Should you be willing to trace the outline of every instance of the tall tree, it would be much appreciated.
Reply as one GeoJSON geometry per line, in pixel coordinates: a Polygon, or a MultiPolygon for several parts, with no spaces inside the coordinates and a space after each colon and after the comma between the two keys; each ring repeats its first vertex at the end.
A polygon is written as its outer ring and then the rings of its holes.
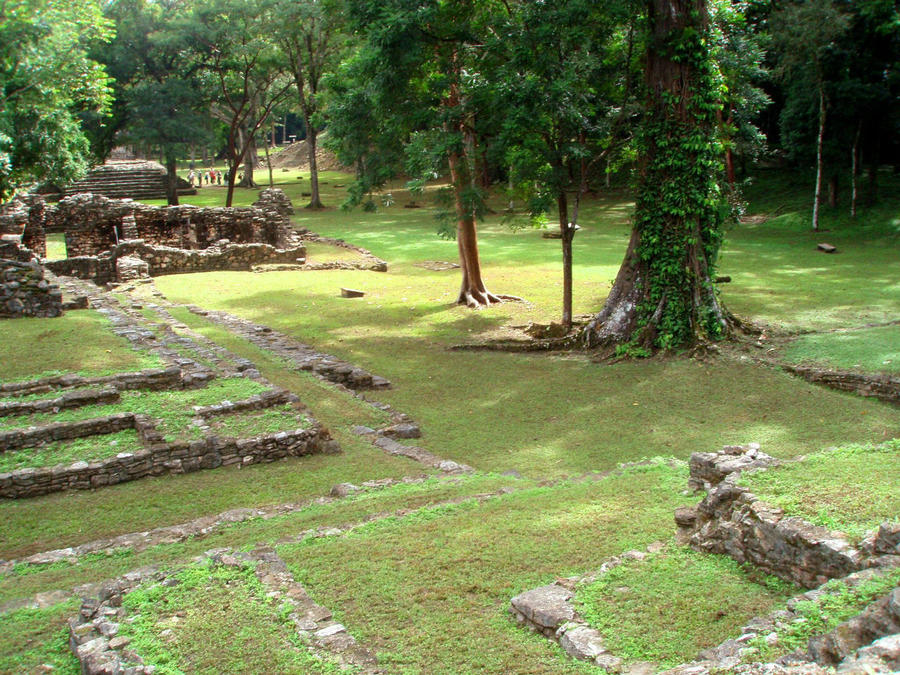
{"type": "Polygon", "coordinates": [[[510,173],[509,182],[517,196],[523,197],[532,218],[541,218],[555,209],[558,217],[563,261],[563,299],[562,324],[567,331],[572,325],[572,243],[576,229],[580,202],[592,175],[598,174],[623,145],[631,133],[630,119],[636,111],[631,102],[635,43],[642,31],[638,28],[639,14],[627,3],[601,3],[585,0],[561,0],[554,3],[510,2],[511,12],[491,33],[499,38],[489,43],[498,53],[498,65],[490,78],[497,93],[497,107],[503,112],[499,139],[510,173]]]}
{"type": "Polygon", "coordinates": [[[324,208],[319,190],[317,159],[318,135],[320,131],[321,89],[324,75],[337,67],[337,63],[347,41],[342,32],[342,8],[334,3],[324,3],[319,0],[280,0],[276,5],[274,35],[287,60],[288,69],[293,79],[305,127],[310,171],[310,201],[306,208],[315,209],[324,208]]]}
{"type": "Polygon", "coordinates": [[[110,102],[109,81],[103,67],[88,56],[92,42],[109,40],[113,34],[110,22],[102,16],[99,1],[83,1],[20,0],[16,2],[0,2],[0,201],[5,201],[15,190],[32,181],[43,180],[65,183],[86,172],[89,161],[89,147],[78,116],[82,111],[93,110],[101,114],[107,110],[110,102]]]}
{"type": "Polygon", "coordinates": [[[115,39],[102,56],[116,80],[118,94],[124,105],[115,125],[119,140],[124,138],[144,146],[160,148],[167,171],[167,200],[170,205],[178,204],[177,183],[177,159],[191,144],[204,142],[210,134],[209,97],[201,83],[199,58],[181,23],[185,7],[181,0],[150,1],[146,0],[120,0],[108,7],[108,14],[116,21],[117,33],[115,39]]]}
{"type": "Polygon", "coordinates": [[[237,172],[247,157],[253,153],[258,132],[268,126],[272,113],[288,94],[292,84],[285,71],[285,64],[269,33],[272,23],[270,3],[263,0],[252,2],[241,0],[206,0],[196,6],[193,14],[187,18],[189,33],[203,52],[210,85],[217,91],[212,111],[227,125],[226,152],[229,166],[227,185],[226,206],[232,205],[237,172]]]}
{"type": "Polygon", "coordinates": [[[481,113],[473,93],[483,76],[482,67],[485,21],[498,6],[489,0],[434,0],[424,3],[413,0],[349,0],[349,26],[363,39],[350,73],[354,86],[343,89],[349,102],[330,109],[330,134],[335,134],[341,158],[357,165],[358,179],[354,194],[359,202],[370,188],[384,183],[398,164],[375,158],[376,150],[385,147],[384,139],[399,141],[407,151],[406,170],[421,180],[450,172],[450,194],[456,221],[455,234],[458,246],[462,280],[457,302],[474,308],[502,301],[504,297],[488,291],[482,278],[477,242],[476,222],[483,210],[483,192],[478,183],[476,144],[481,113]],[[364,119],[373,122],[362,133],[357,129],[364,119]],[[346,118],[346,114],[364,113],[355,119],[346,118]]]}
{"type": "Polygon", "coordinates": [[[722,338],[729,328],[714,285],[714,268],[722,236],[723,208],[716,178],[720,168],[721,150],[715,131],[721,96],[720,77],[709,52],[709,19],[705,0],[648,0],[649,33],[645,79],[648,93],[645,118],[639,141],[640,170],[632,235],[621,267],[604,307],[584,332],[589,345],[620,345],[637,354],[690,345],[701,340],[722,338]]]}

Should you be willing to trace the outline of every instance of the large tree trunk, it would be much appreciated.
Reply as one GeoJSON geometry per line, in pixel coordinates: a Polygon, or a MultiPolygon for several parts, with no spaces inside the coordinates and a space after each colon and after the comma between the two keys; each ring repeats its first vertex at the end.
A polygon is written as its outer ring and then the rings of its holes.
{"type": "Polygon", "coordinates": [[[646,63],[646,76],[649,94],[640,148],[640,174],[632,235],[621,267],[603,309],[585,330],[584,339],[589,346],[626,344],[632,353],[645,354],[654,350],[676,348],[724,336],[728,327],[713,284],[713,267],[721,238],[722,227],[716,197],[714,175],[720,159],[714,142],[717,98],[710,57],[704,42],[708,20],[705,0],[648,0],[648,13],[651,30],[646,63]]]}
{"type": "Polygon", "coordinates": [[[317,146],[317,131],[310,121],[308,116],[305,119],[307,138],[306,139],[309,160],[310,178],[310,201],[306,208],[313,209],[323,209],[324,206],[320,199],[319,192],[318,171],[316,154],[317,146]]]}
{"type": "Polygon", "coordinates": [[[178,185],[177,166],[177,157],[175,151],[168,151],[165,156],[165,163],[167,175],[166,182],[166,190],[167,204],[171,206],[179,204],[178,194],[177,189],[178,185]]]}
{"type": "Polygon", "coordinates": [[[243,178],[239,183],[239,187],[250,188],[258,187],[254,180],[254,169],[258,161],[258,155],[256,145],[255,136],[246,131],[241,128],[239,135],[241,145],[244,151],[243,153],[244,171],[243,178]]]}

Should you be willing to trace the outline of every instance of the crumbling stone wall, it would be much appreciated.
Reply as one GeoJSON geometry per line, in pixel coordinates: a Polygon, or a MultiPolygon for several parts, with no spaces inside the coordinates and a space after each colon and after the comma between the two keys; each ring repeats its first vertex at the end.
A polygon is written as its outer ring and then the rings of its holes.
{"type": "Polygon", "coordinates": [[[277,187],[261,191],[259,200],[251,207],[235,208],[216,207],[208,208],[185,205],[160,207],[147,205],[126,199],[113,199],[93,194],[78,194],[67,197],[52,207],[45,207],[40,217],[33,207],[29,213],[46,229],[65,232],[67,250],[70,257],[95,256],[111,249],[119,242],[132,238],[143,239],[147,244],[192,250],[204,249],[223,239],[236,243],[265,243],[277,248],[286,248],[295,237],[288,217],[292,211],[289,199],[277,187]]]}
{"type": "Polygon", "coordinates": [[[708,490],[706,497],[696,506],[680,508],[674,513],[680,538],[699,551],[728,555],[739,562],[748,562],[769,573],[807,588],[814,588],[833,578],[841,578],[875,562],[868,560],[865,552],[854,548],[840,535],[796,517],[786,517],[783,510],[760,500],[747,488],[736,483],[742,470],[772,466],[777,462],[754,446],[726,446],[720,453],[693,453],[690,463],[690,486],[708,490]]]}
{"type": "Polygon", "coordinates": [[[46,234],[43,227],[46,217],[46,205],[43,197],[39,195],[27,194],[29,195],[18,195],[13,199],[0,207],[0,236],[10,235],[19,243],[40,258],[46,257],[46,234]]]}
{"type": "MultiPolygon", "coordinates": [[[[227,244],[223,246],[215,246],[202,250],[190,250],[165,246],[150,245],[141,240],[133,240],[114,245],[111,250],[97,256],[83,256],[48,262],[46,267],[55,274],[61,276],[70,276],[91,280],[98,284],[125,280],[118,277],[118,261],[123,258],[134,258],[146,263],[148,276],[225,270],[248,271],[256,264],[297,264],[305,261],[306,250],[303,244],[286,249],[279,249],[267,244],[227,244]]],[[[135,275],[128,273],[129,280],[135,275]]]]}
{"type": "Polygon", "coordinates": [[[44,270],[37,261],[24,262],[0,258],[0,318],[33,317],[56,317],[62,314],[62,294],[58,286],[49,283],[44,277],[44,270]]]}

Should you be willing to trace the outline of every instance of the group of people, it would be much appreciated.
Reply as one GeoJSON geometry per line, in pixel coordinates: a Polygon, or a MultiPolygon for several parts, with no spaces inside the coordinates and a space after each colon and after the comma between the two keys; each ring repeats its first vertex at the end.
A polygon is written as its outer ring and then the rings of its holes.
{"type": "Polygon", "coordinates": [[[202,185],[222,185],[223,177],[222,172],[215,169],[204,170],[196,173],[192,168],[188,175],[187,180],[192,187],[202,187],[202,185]]]}

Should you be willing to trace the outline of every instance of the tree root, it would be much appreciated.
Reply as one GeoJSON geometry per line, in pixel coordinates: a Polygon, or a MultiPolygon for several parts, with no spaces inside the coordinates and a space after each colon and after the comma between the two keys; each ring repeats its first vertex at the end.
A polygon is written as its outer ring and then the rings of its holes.
{"type": "Polygon", "coordinates": [[[502,294],[494,294],[487,291],[468,290],[461,291],[456,304],[463,304],[472,309],[477,309],[494,304],[499,304],[505,301],[510,301],[525,302],[521,297],[502,294]]]}

